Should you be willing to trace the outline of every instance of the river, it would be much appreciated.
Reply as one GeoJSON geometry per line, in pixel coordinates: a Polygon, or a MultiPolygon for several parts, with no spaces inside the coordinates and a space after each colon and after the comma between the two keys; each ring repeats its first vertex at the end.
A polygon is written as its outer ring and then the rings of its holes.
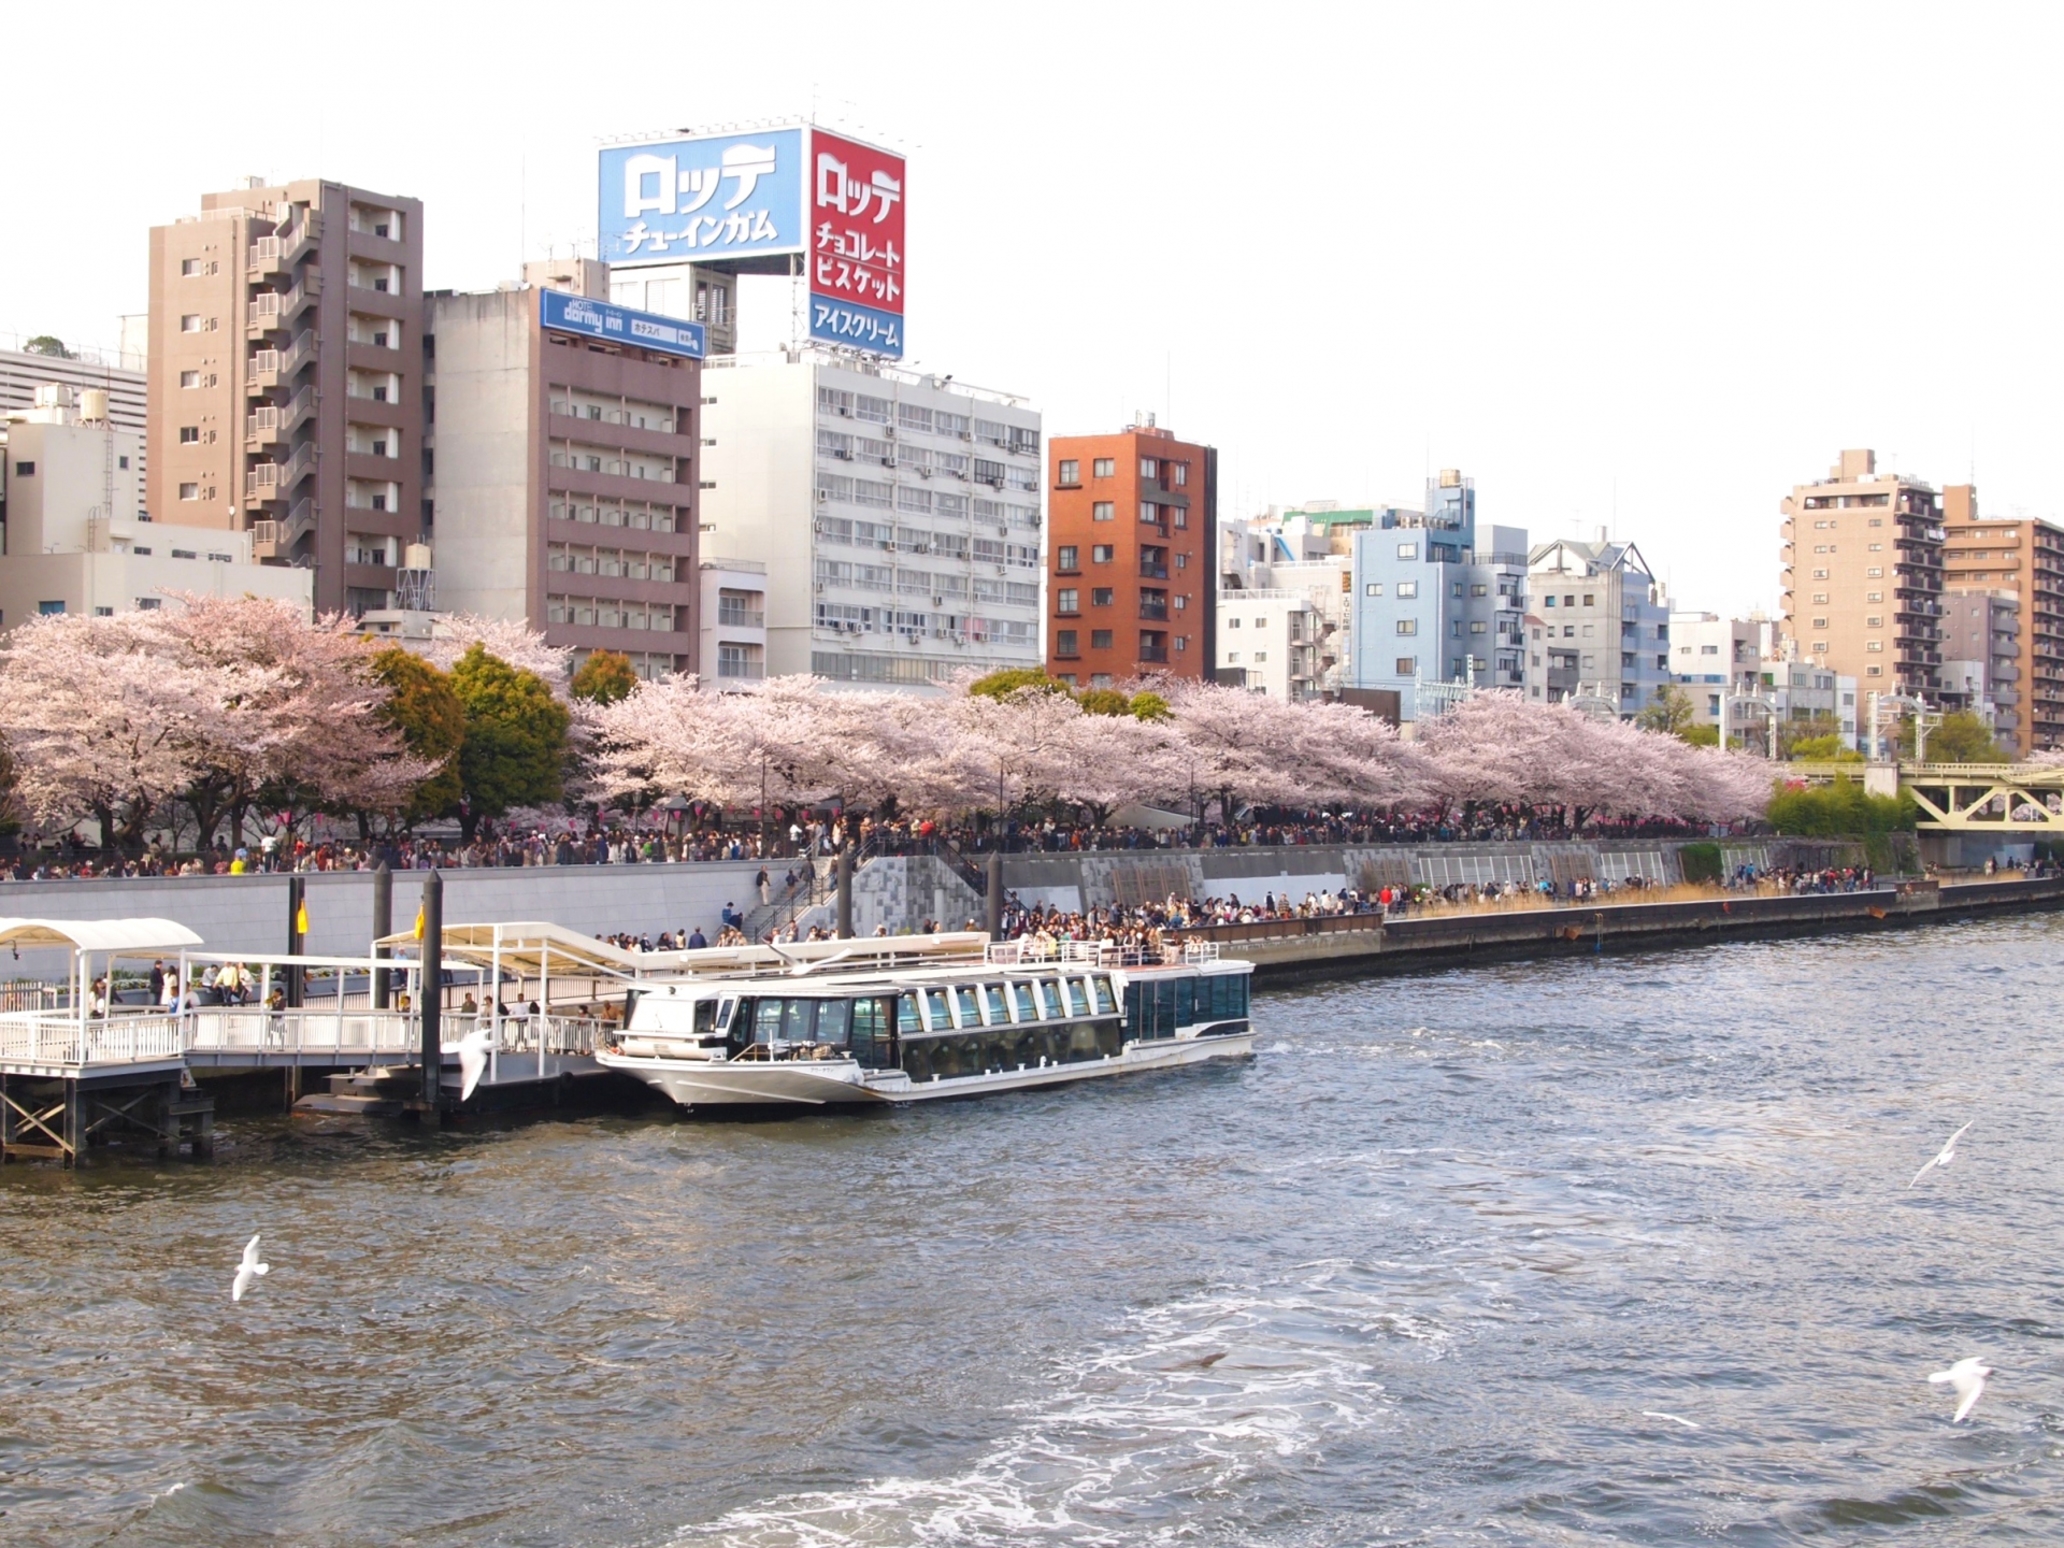
{"type": "Polygon", "coordinates": [[[898,1113],[738,1126],[612,1116],[446,1135],[308,1135],[279,1118],[225,1120],[217,1162],[6,1168],[0,1179],[0,1539],[12,1544],[1526,1544],[2053,1543],[2064,1539],[2064,1193],[2063,917],[2041,916],[1872,935],[1549,962],[1261,992],[1253,1062],[898,1113]],[[1969,1423],[1926,1374],[1975,1353],[1998,1370],[1969,1423]],[[272,1271],[240,1305],[226,1293],[243,1239],[261,1229],[272,1271]],[[1914,1170],[1970,1119],[1956,1162],[1908,1188],[1914,1170]]]}

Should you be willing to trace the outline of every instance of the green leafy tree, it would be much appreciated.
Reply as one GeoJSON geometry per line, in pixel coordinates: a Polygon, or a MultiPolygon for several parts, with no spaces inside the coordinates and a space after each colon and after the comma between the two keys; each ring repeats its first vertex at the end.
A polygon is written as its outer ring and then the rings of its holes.
{"type": "Polygon", "coordinates": [[[601,705],[612,704],[628,698],[640,681],[626,654],[600,648],[589,655],[574,675],[571,686],[572,697],[601,705]]]}
{"type": "Polygon", "coordinates": [[[1640,729],[1682,737],[1693,724],[1695,712],[1691,699],[1680,685],[1664,684],[1657,688],[1651,702],[1637,714],[1636,723],[1640,729]]]}
{"type": "Polygon", "coordinates": [[[1780,834],[1818,838],[1867,837],[1914,830],[1918,810],[1910,794],[1903,791],[1895,798],[1868,795],[1858,783],[1845,776],[1825,786],[1781,790],[1773,796],[1765,817],[1780,834]]]}
{"type": "MultiPolygon", "coordinates": [[[[1941,723],[1929,730],[1925,745],[1926,760],[1931,763],[2003,763],[2014,761],[1996,742],[1990,729],[1979,715],[1971,711],[1954,711],[1944,715],[1941,723]]],[[[1916,742],[1913,720],[1910,716],[1901,724],[1900,743],[1902,757],[1913,758],[1916,742]]]]}
{"type": "Polygon", "coordinates": [[[1683,741],[1692,746],[1706,748],[1718,747],[1718,725],[1693,725],[1688,727],[1680,734],[1683,741]]]}
{"type": "Polygon", "coordinates": [[[47,335],[38,335],[27,340],[22,347],[24,352],[52,358],[65,359],[75,358],[72,353],[58,337],[47,335]]]}
{"type": "Polygon", "coordinates": [[[417,785],[398,817],[409,827],[430,817],[456,809],[463,793],[460,756],[466,729],[466,711],[448,676],[424,658],[402,648],[389,648],[372,658],[372,674],[388,688],[389,696],[380,713],[385,722],[399,732],[411,754],[441,763],[437,773],[417,785]]]}
{"type": "Polygon", "coordinates": [[[1000,669],[983,676],[969,685],[969,694],[1001,700],[1024,688],[1065,695],[1069,692],[1067,686],[1041,669],[1028,667],[1000,669]]]}
{"type": "Polygon", "coordinates": [[[1803,761],[1861,763],[1866,761],[1860,753],[1846,747],[1837,733],[1830,732],[1825,734],[1795,739],[1790,742],[1788,755],[1791,759],[1803,761]]]}
{"type": "Polygon", "coordinates": [[[458,813],[465,836],[471,840],[482,817],[502,816],[510,807],[547,804],[562,799],[570,715],[539,676],[510,666],[475,643],[455,665],[450,676],[451,686],[464,710],[465,725],[459,760],[463,798],[458,813]]]}
{"type": "Polygon", "coordinates": [[[1133,695],[1127,711],[1136,719],[1145,722],[1168,720],[1172,712],[1166,697],[1151,691],[1142,691],[1133,695]]]}
{"type": "Polygon", "coordinates": [[[1108,716],[1122,716],[1131,713],[1129,697],[1123,692],[1108,688],[1091,688],[1077,695],[1077,702],[1085,713],[1108,716]]]}

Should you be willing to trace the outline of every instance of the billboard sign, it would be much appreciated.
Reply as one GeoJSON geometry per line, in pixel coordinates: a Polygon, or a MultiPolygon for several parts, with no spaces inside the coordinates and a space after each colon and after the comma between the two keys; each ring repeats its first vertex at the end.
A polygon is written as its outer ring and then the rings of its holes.
{"type": "Polygon", "coordinates": [[[757,133],[710,136],[604,148],[600,155],[598,254],[609,265],[707,263],[799,253],[806,249],[803,210],[807,129],[794,126],[757,133]]]}
{"type": "Polygon", "coordinates": [[[902,157],[810,125],[800,125],[749,133],[701,136],[603,148],[600,161],[598,257],[611,266],[698,264],[731,272],[808,272],[810,338],[895,359],[904,354],[906,164],[902,157]]]}
{"type": "Polygon", "coordinates": [[[698,360],[705,357],[706,333],[704,325],[629,309],[552,289],[540,289],[541,323],[545,329],[643,347],[654,351],[698,360]]]}

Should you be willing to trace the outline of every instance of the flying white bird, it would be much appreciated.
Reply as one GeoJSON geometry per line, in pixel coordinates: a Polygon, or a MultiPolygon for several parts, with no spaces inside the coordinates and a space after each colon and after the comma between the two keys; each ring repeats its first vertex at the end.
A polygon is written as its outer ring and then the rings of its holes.
{"type": "Polygon", "coordinates": [[[1669,1420],[1679,1425],[1692,1430],[1697,1430],[1701,1428],[1698,1424],[1671,1413],[1660,1411],[1642,1411],[1642,1416],[1669,1420]]]}
{"type": "Polygon", "coordinates": [[[269,1264],[259,1261],[260,1234],[254,1234],[244,1249],[241,1261],[234,1277],[232,1289],[232,1301],[240,1301],[255,1279],[269,1273],[269,1264]]]}
{"type": "Polygon", "coordinates": [[[1955,1158],[1955,1149],[1957,1142],[1973,1123],[1967,1123],[1953,1134],[1938,1154],[1924,1165],[1909,1184],[1910,1188],[1915,1187],[1929,1169],[1937,1167],[1946,1167],[1952,1163],[1955,1158]]]}
{"type": "Polygon", "coordinates": [[[488,1065],[491,1033],[488,1028],[477,1026],[460,1040],[458,1051],[462,1079],[461,1104],[471,1097],[488,1065]]]}
{"type": "Polygon", "coordinates": [[[1992,1373],[1992,1368],[1984,1366],[1977,1357],[1968,1357],[1955,1362],[1949,1369],[1930,1374],[1927,1379],[1932,1383],[1950,1383],[1961,1399],[1951,1422],[1956,1423],[1964,1420],[1982,1395],[1987,1377],[1992,1373]]]}

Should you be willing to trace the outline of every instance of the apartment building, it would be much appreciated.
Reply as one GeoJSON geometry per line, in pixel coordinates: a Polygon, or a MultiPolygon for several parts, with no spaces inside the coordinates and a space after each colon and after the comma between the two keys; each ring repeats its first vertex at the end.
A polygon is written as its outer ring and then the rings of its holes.
{"type": "Polygon", "coordinates": [[[255,180],[245,188],[202,196],[200,214],[151,230],[147,505],[156,519],[249,533],[259,558],[311,569],[316,607],[357,613],[391,606],[405,545],[423,534],[422,213],[421,203],[318,179],[269,186],[255,180]]]}
{"type": "Polygon", "coordinates": [[[1548,701],[1579,699],[1610,705],[1622,720],[1634,718],[1672,680],[1670,614],[1667,592],[1634,544],[1608,540],[1602,531],[1597,541],[1557,540],[1534,547],[1529,554],[1527,587],[1531,613],[1527,621],[1526,691],[1529,698],[1548,701]]]}
{"type": "Polygon", "coordinates": [[[2022,643],[2022,602],[2014,590],[1951,586],[1944,589],[1942,617],[1942,661],[1939,674],[1941,708],[1976,713],[1992,727],[1995,741],[2016,757],[2030,751],[2024,717],[2027,698],[2021,677],[2022,643]]]}
{"type": "Polygon", "coordinates": [[[1217,666],[1217,452],[1214,448],[1181,440],[1149,417],[1114,434],[1055,438],[1050,449],[1051,566],[1048,601],[1047,670],[1067,682],[1103,687],[1148,673],[1208,680],[1217,666]]]}
{"type": "Polygon", "coordinates": [[[701,561],[701,622],[700,669],[707,685],[718,688],[739,687],[765,677],[767,568],[763,562],[725,558],[707,558],[701,561]]]}
{"type": "Polygon", "coordinates": [[[1703,611],[1674,611],[1668,620],[1672,682],[1685,690],[1698,726],[1718,725],[1724,696],[1758,693],[1760,664],[1774,642],[1770,621],[1759,615],[1746,619],[1734,619],[1703,611]]]}
{"type": "Polygon", "coordinates": [[[1938,687],[1944,537],[1942,496],[1925,482],[1876,470],[1873,451],[1845,449],[1827,479],[1794,487],[1781,506],[1782,632],[1797,657],[1857,678],[1865,695],[1895,693],[1933,700],[1938,687]]]}
{"type": "Polygon", "coordinates": [[[1266,516],[1221,524],[1218,608],[1219,680],[1299,697],[1338,696],[1351,682],[1353,534],[1367,524],[1322,524],[1301,513],[1286,517],[1266,516]],[[1248,658],[1257,649],[1268,653],[1264,661],[1234,660],[1232,652],[1248,658]],[[1245,609],[1248,602],[1281,603],[1256,612],[1245,609]],[[1260,627],[1266,638],[1248,631],[1260,627]]]}
{"type": "Polygon", "coordinates": [[[107,420],[114,429],[136,437],[138,473],[147,472],[147,379],[142,356],[122,354],[106,355],[84,349],[60,357],[23,350],[0,349],[0,416],[37,407],[41,390],[52,385],[66,387],[77,404],[88,390],[105,394],[107,420]]]}
{"type": "Polygon", "coordinates": [[[599,648],[624,653],[642,677],[701,670],[702,577],[698,565],[702,331],[697,326],[612,306],[606,268],[590,260],[576,265],[527,265],[525,284],[486,293],[430,295],[423,349],[429,400],[437,605],[525,622],[581,660],[599,648]]]}
{"type": "Polygon", "coordinates": [[[1384,510],[1375,528],[1357,531],[1353,540],[1351,680],[1353,688],[1397,693],[1402,726],[1435,716],[1458,694],[1474,687],[1520,690],[1524,683],[1524,619],[1527,603],[1527,534],[1523,528],[1478,525],[1473,481],[1450,468],[1428,482],[1425,511],[1384,510]]]}
{"type": "Polygon", "coordinates": [[[143,507],[142,437],[116,422],[104,391],[54,382],[39,387],[33,405],[0,415],[0,518],[4,518],[5,554],[0,559],[0,628],[11,628],[34,616],[67,613],[95,616],[179,606],[185,595],[270,597],[286,601],[306,616],[311,604],[311,572],[254,563],[248,533],[154,521],[143,507]]]}
{"type": "Polygon", "coordinates": [[[959,671],[1038,666],[1042,551],[1040,415],[1021,398],[813,345],[763,355],[719,357],[704,374],[702,540],[710,552],[765,564],[765,671],[770,675],[812,673],[846,684],[940,691],[959,671]]]}
{"type": "MultiPolygon", "coordinates": [[[[1943,491],[1945,587],[2010,592],[2019,599],[2017,661],[2014,685],[2016,752],[2023,753],[2064,745],[2064,526],[2033,518],[1986,519],[1981,516],[1975,486],[1954,484],[1943,491]]],[[[1944,645],[1944,656],[1968,659],[1944,645]]]]}

